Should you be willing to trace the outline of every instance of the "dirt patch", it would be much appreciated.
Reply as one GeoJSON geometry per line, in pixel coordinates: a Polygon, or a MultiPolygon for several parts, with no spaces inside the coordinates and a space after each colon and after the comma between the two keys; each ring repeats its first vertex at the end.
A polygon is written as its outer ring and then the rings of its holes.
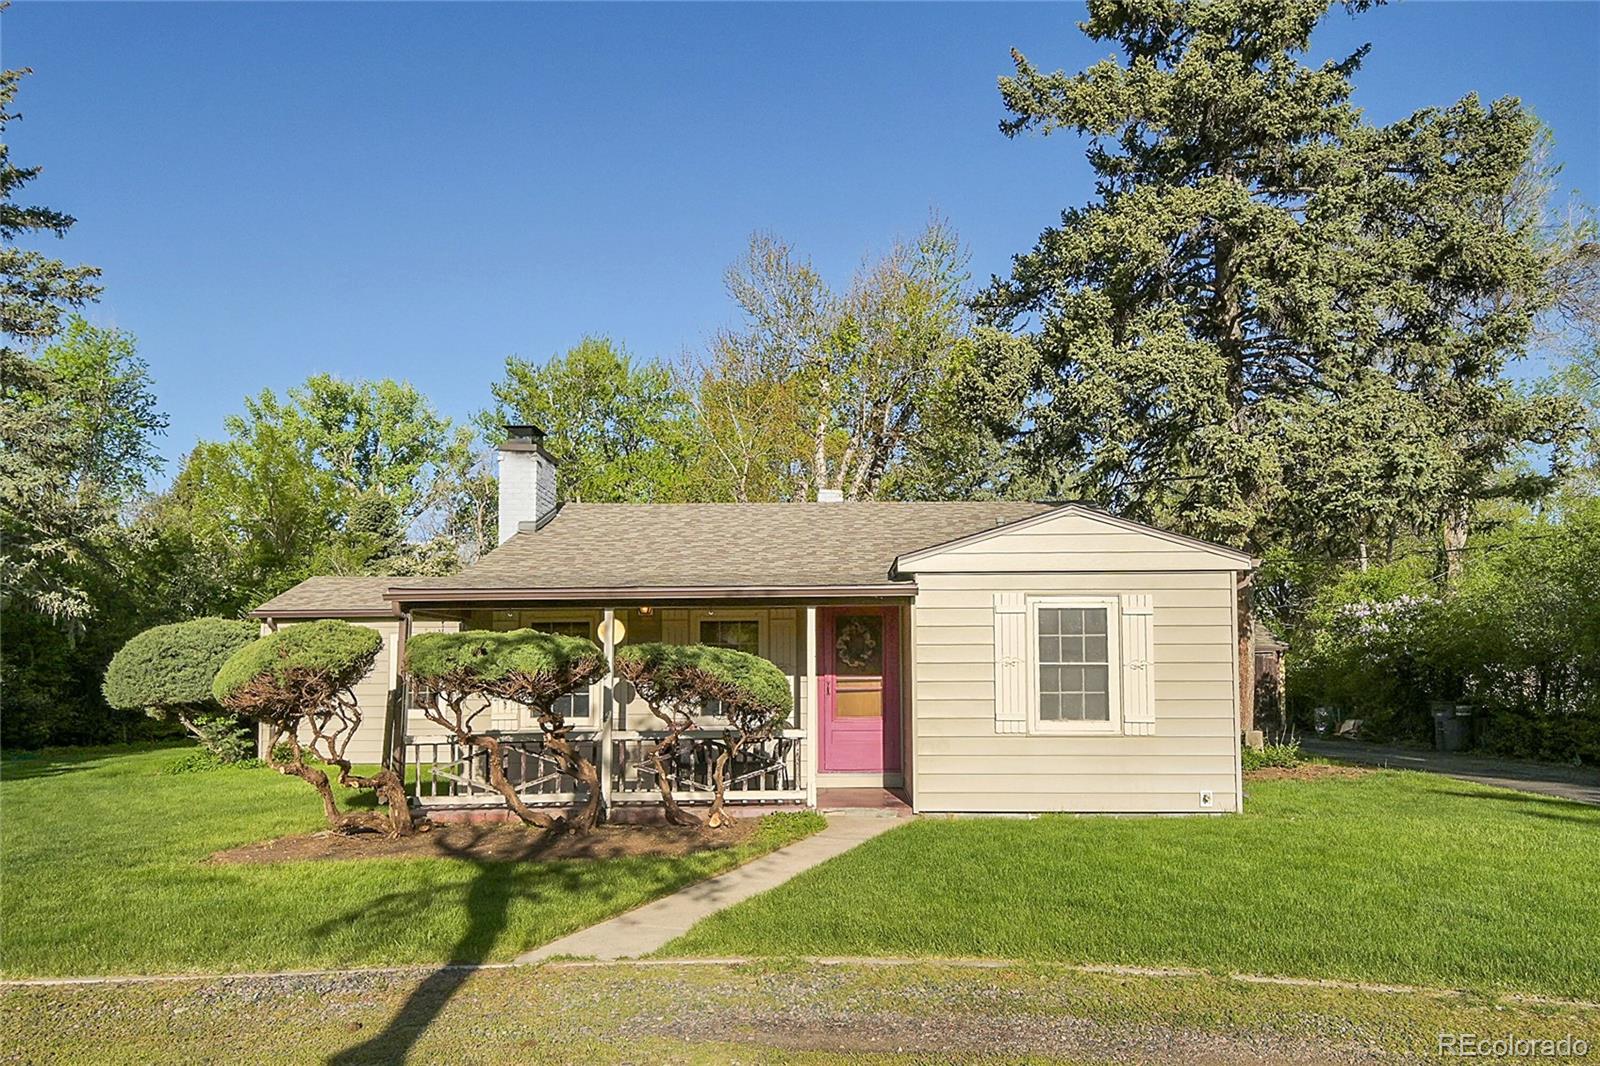
{"type": "Polygon", "coordinates": [[[214,853],[208,861],[215,864],[257,864],[305,861],[404,858],[456,858],[496,862],[518,862],[631,857],[679,857],[696,852],[734,847],[750,838],[757,830],[759,819],[745,818],[722,830],[658,825],[601,825],[588,834],[537,831],[516,823],[478,824],[437,824],[409,838],[392,839],[373,833],[346,835],[327,831],[306,835],[283,837],[214,853]]]}
{"type": "Polygon", "coordinates": [[[1293,767],[1269,767],[1247,771],[1243,774],[1245,781],[1264,781],[1281,780],[1312,781],[1333,778],[1353,778],[1366,776],[1371,770],[1354,766],[1317,763],[1304,763],[1293,767]]]}

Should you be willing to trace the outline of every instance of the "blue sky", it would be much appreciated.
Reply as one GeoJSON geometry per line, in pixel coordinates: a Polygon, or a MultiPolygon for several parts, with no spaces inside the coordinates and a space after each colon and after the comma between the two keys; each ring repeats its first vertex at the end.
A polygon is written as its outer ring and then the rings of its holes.
{"type": "MultiPolygon", "coordinates": [[[[23,0],[0,17],[4,65],[33,67],[11,135],[14,160],[46,165],[33,198],[80,218],[59,254],[105,268],[106,295],[90,318],[136,332],[173,425],[163,449],[176,458],[262,386],[280,390],[317,371],[410,379],[458,419],[482,407],[508,353],[542,359],[591,333],[612,335],[641,355],[675,358],[733,318],[720,278],[754,229],[780,232],[841,283],[866,254],[918,229],[932,209],[947,215],[971,247],[977,275],[999,271],[1066,207],[1092,196],[1081,144],[1071,137],[1005,139],[995,81],[1015,45],[1040,65],[1077,69],[1111,52],[1075,30],[1076,5],[401,5],[43,4],[23,0]]],[[[1351,18],[1336,8],[1317,38],[1317,58],[1373,43],[1355,98],[1380,122],[1466,93],[1521,95],[1555,131],[1566,186],[1594,201],[1600,183],[1600,3],[1408,3],[1351,18]]]]}

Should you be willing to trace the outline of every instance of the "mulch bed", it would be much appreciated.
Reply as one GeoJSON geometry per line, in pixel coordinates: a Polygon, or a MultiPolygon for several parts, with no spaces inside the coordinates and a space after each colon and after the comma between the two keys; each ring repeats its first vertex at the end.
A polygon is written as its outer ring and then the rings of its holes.
{"type": "Polygon", "coordinates": [[[1365,776],[1371,772],[1369,769],[1353,766],[1316,763],[1305,763],[1294,767],[1269,767],[1245,772],[1243,776],[1248,781],[1264,781],[1281,780],[1312,781],[1333,778],[1353,778],[1365,776]]]}
{"type": "Polygon", "coordinates": [[[747,840],[757,829],[759,818],[742,818],[723,830],[659,825],[602,825],[586,835],[563,831],[541,832],[518,823],[464,824],[434,824],[426,831],[407,838],[391,839],[375,833],[341,834],[328,831],[274,839],[214,853],[208,861],[215,864],[263,864],[304,861],[412,858],[453,858],[495,862],[517,862],[648,857],[679,857],[696,852],[732,847],[747,840]]]}

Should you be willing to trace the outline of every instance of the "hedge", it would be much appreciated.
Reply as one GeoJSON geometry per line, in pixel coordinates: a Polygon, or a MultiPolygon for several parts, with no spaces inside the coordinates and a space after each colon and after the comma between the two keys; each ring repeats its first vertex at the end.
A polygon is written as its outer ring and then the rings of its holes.
{"type": "Polygon", "coordinates": [[[176,709],[201,709],[214,705],[213,685],[219,669],[234,653],[260,636],[258,623],[210,617],[149,628],[130,639],[111,659],[101,688],[109,705],[122,710],[143,709],[155,718],[176,709]]]}

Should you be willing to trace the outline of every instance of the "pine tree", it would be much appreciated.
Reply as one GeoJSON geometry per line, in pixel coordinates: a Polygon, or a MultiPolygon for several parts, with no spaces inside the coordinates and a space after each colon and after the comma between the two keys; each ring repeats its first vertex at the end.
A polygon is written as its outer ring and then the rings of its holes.
{"type": "MultiPolygon", "coordinates": [[[[1474,99],[1379,129],[1365,122],[1349,95],[1366,48],[1316,67],[1303,60],[1328,0],[1091,0],[1085,33],[1119,45],[1123,55],[1076,74],[1043,73],[1014,51],[1016,73],[1000,80],[1008,135],[1066,130],[1088,136],[1098,195],[1087,207],[1069,208],[981,299],[984,347],[998,380],[1019,381],[1018,443],[1040,468],[1072,471],[1061,491],[1098,498],[1117,510],[1259,553],[1286,540],[1328,542],[1330,526],[1419,521],[1481,488],[1481,468],[1448,470],[1464,443],[1491,465],[1525,441],[1547,438],[1546,413],[1532,409],[1500,378],[1506,359],[1520,352],[1539,302],[1539,253],[1525,231],[1490,210],[1525,165],[1537,127],[1514,99],[1483,109],[1474,99]],[[1376,442],[1409,449],[1390,463],[1343,463],[1335,500],[1308,511],[1306,473],[1330,447],[1343,459],[1376,442]],[[1385,420],[1402,409],[1426,416],[1404,439],[1385,432],[1385,420]],[[1366,416],[1328,416],[1358,402],[1366,416]]],[[[1251,597],[1242,587],[1239,602],[1243,713],[1251,715],[1251,597]]]]}

